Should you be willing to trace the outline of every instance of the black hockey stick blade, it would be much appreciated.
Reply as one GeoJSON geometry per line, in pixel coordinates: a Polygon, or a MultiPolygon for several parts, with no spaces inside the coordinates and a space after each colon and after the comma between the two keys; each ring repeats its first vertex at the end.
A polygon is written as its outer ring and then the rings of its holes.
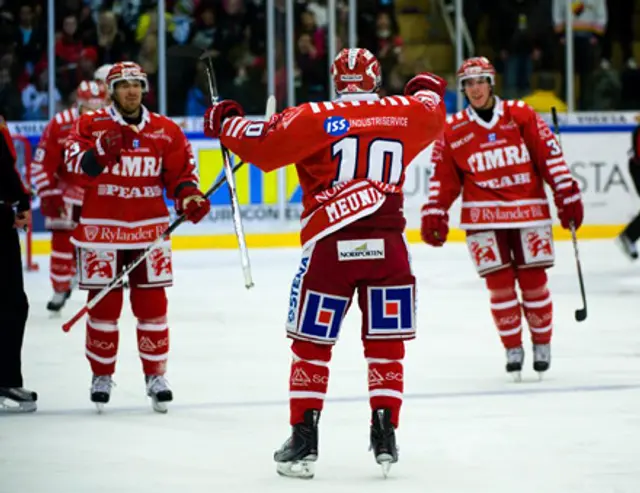
{"type": "MultiPolygon", "coordinates": [[[[579,254],[578,243],[575,226],[571,222],[570,229],[576,266],[582,303],[582,308],[576,309],[574,315],[576,321],[581,322],[587,319],[587,305],[584,281],[579,254]]],[[[555,106],[551,108],[552,121],[554,126],[554,132],[560,141],[560,134],[558,117],[556,108],[555,106]]]]}

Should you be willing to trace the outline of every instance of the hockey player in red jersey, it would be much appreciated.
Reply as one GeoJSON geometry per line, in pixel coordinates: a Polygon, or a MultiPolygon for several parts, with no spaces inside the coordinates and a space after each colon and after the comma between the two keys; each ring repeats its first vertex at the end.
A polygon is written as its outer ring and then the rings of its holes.
{"type": "MultiPolygon", "coordinates": [[[[107,77],[107,87],[113,103],[108,107],[80,117],[67,142],[65,159],[67,167],[85,178],[85,196],[78,227],[74,230],[72,242],[78,247],[79,286],[89,291],[89,299],[113,279],[124,266],[134,260],[144,248],[157,239],[169,224],[169,214],[163,196],[164,192],[192,222],[198,222],[208,213],[210,205],[200,192],[191,146],[177,124],[165,117],[148,111],[141,102],[143,95],[148,89],[147,77],[136,63],[129,62],[114,64],[107,77]]],[[[156,411],[166,412],[166,402],[172,401],[172,393],[164,377],[169,349],[169,331],[167,319],[167,300],[164,288],[172,284],[171,250],[168,239],[129,275],[131,309],[137,320],[137,339],[147,390],[156,411]]],[[[86,354],[93,372],[91,399],[100,408],[109,401],[119,340],[118,323],[123,303],[123,289],[113,290],[89,312],[87,323],[86,354]]]]}
{"type": "Polygon", "coordinates": [[[362,316],[362,340],[367,361],[370,402],[372,415],[370,439],[375,458],[385,472],[397,458],[395,435],[402,401],[404,341],[415,337],[415,279],[411,271],[407,247],[403,234],[404,227],[402,187],[406,169],[442,131],[445,115],[443,96],[446,84],[437,76],[424,73],[423,84],[411,95],[379,98],[380,64],[369,51],[362,49],[344,49],[333,61],[332,73],[339,99],[331,102],[309,103],[287,109],[266,123],[245,119],[243,109],[235,101],[223,101],[209,108],[205,116],[205,132],[222,143],[244,160],[267,172],[295,163],[302,190],[304,210],[301,221],[302,259],[292,282],[286,326],[292,345],[293,358],[289,383],[291,436],[274,455],[278,472],[284,476],[312,477],[318,450],[318,422],[328,385],[331,353],[355,291],[362,316]]]}
{"type": "Polygon", "coordinates": [[[62,308],[71,293],[73,277],[75,273],[75,261],[74,248],[70,241],[72,231],[77,224],[84,191],[79,185],[79,176],[67,169],[63,159],[65,142],[79,114],[100,109],[106,104],[107,91],[105,85],[100,82],[90,81],[82,81],[76,91],[77,105],[57,113],[45,128],[31,165],[31,171],[33,182],[40,200],[40,207],[45,219],[45,227],[52,232],[51,247],[50,276],[54,293],[47,305],[48,310],[56,312],[62,308]]]}
{"type": "Polygon", "coordinates": [[[467,231],[467,242],[472,260],[480,276],[484,278],[490,294],[491,311],[507,356],[506,370],[519,380],[524,358],[522,343],[522,312],[527,320],[533,344],[533,366],[540,376],[549,369],[552,328],[552,303],[545,270],[554,263],[554,250],[551,225],[552,219],[544,187],[545,183],[551,188],[562,228],[579,228],[583,220],[583,208],[579,187],[567,166],[558,142],[546,123],[527,105],[520,101],[503,101],[493,93],[495,70],[486,58],[478,57],[464,61],[457,73],[460,89],[469,101],[470,106],[447,119],[443,138],[434,147],[432,159],[434,170],[429,187],[429,198],[422,210],[422,236],[425,242],[438,247],[446,241],[448,230],[448,210],[456,198],[462,193],[461,228],[467,231]],[[522,305],[518,299],[516,284],[521,288],[522,305]]]}

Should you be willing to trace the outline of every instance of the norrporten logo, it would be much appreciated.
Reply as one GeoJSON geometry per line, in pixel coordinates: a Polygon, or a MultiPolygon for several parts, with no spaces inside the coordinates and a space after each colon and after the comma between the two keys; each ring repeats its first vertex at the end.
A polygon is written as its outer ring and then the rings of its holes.
{"type": "Polygon", "coordinates": [[[385,258],[384,240],[380,239],[372,239],[368,240],[338,241],[338,257],[339,261],[361,260],[381,259],[385,258]]]}

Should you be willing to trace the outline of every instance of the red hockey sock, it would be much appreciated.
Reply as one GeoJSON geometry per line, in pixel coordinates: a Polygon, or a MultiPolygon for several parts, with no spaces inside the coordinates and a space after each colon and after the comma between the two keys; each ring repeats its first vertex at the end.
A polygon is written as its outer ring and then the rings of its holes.
{"type": "Polygon", "coordinates": [[[290,377],[290,424],[294,425],[304,421],[304,412],[310,409],[322,410],[325,396],[327,391],[329,378],[329,369],[328,365],[331,358],[332,346],[315,344],[310,342],[294,340],[291,347],[293,354],[290,377]]]}
{"type": "Polygon", "coordinates": [[[546,344],[550,343],[552,336],[552,309],[553,307],[551,297],[547,285],[547,279],[546,272],[540,268],[518,269],[518,279],[523,297],[523,306],[525,314],[529,327],[533,344],[546,344]]]}
{"type": "Polygon", "coordinates": [[[54,230],[52,234],[51,246],[50,277],[53,288],[55,292],[65,292],[70,290],[71,286],[71,281],[75,272],[74,247],[70,241],[71,235],[71,231],[63,230],[54,230]]]}
{"type": "Polygon", "coordinates": [[[404,356],[404,342],[393,340],[363,340],[364,352],[368,365],[368,384],[371,411],[387,407],[391,412],[391,423],[396,429],[399,425],[399,419],[403,396],[403,369],[402,360],[404,356]]]}
{"type": "Polygon", "coordinates": [[[513,270],[509,267],[487,274],[485,278],[486,284],[490,291],[491,310],[497,330],[503,344],[506,349],[515,348],[522,345],[522,312],[515,288],[515,275],[513,270]]]}
{"type": "Polygon", "coordinates": [[[142,289],[132,286],[131,295],[132,311],[138,320],[137,331],[138,347],[144,374],[149,375],[165,375],[169,349],[169,329],[167,323],[167,300],[164,288],[156,288],[142,289]]]}
{"type": "MultiPolygon", "coordinates": [[[[115,372],[119,335],[117,321],[121,312],[123,297],[121,289],[113,290],[93,308],[89,310],[87,322],[86,343],[86,355],[94,375],[111,375],[115,372]]],[[[88,297],[89,301],[99,292],[91,289],[88,297]]]]}

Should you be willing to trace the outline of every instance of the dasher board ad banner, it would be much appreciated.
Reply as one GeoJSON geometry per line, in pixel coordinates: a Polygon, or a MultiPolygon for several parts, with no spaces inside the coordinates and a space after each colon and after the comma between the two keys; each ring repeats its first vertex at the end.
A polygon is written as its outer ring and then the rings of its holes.
{"type": "MultiPolygon", "coordinates": [[[[631,143],[631,131],[589,132],[585,133],[569,132],[562,136],[562,143],[567,161],[582,190],[585,207],[585,225],[622,225],[634,216],[640,208],[640,203],[628,170],[628,153],[631,143]]],[[[236,174],[237,190],[246,233],[275,233],[294,232],[299,230],[299,220],[302,210],[301,193],[294,165],[266,174],[251,165],[244,165],[236,174]]],[[[196,225],[186,224],[178,229],[174,235],[204,235],[234,233],[228,188],[224,185],[211,197],[212,207],[211,215],[196,225]]],[[[421,208],[427,198],[430,163],[427,155],[425,159],[406,170],[405,193],[405,210],[409,229],[419,229],[421,208]]],[[[213,183],[224,176],[219,141],[204,138],[201,134],[189,134],[200,173],[202,190],[207,190],[213,183]]],[[[33,135],[27,139],[31,144],[31,149],[27,149],[23,142],[18,142],[19,166],[25,167],[25,154],[32,153],[39,139],[33,135]]],[[[37,198],[33,203],[34,232],[44,232],[44,223],[37,198]]],[[[459,224],[459,200],[450,209],[451,228],[459,224]]],[[[173,214],[173,203],[167,202],[173,214]]]]}

